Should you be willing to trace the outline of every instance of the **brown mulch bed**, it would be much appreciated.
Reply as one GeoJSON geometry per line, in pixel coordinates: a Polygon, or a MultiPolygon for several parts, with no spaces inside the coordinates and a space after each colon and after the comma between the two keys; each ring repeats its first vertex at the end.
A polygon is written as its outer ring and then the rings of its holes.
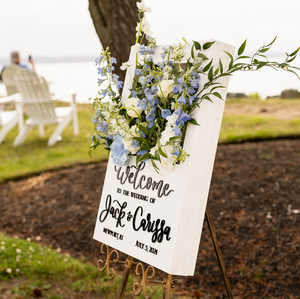
{"type": "MultiPolygon", "coordinates": [[[[208,204],[211,211],[220,245],[235,298],[300,298],[300,140],[285,140],[226,145],[219,145],[213,175],[208,204]]],[[[92,237],[107,163],[96,164],[77,166],[72,168],[43,173],[37,176],[16,181],[7,182],[0,185],[0,230],[10,235],[17,235],[23,238],[40,236],[45,244],[58,247],[76,257],[80,257],[95,263],[100,256],[100,246],[92,237]]],[[[199,251],[198,260],[194,277],[178,277],[174,293],[197,298],[226,298],[226,293],[207,226],[204,225],[199,251]]]]}

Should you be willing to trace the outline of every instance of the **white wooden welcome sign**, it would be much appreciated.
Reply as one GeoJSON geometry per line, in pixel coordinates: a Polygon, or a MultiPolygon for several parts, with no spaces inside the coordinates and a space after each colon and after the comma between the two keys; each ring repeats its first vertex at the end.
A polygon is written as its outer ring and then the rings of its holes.
{"type": "MultiPolygon", "coordinates": [[[[201,108],[195,110],[193,117],[201,126],[189,125],[187,131],[184,143],[184,150],[190,155],[182,165],[176,165],[172,172],[161,167],[160,174],[156,173],[150,162],[143,162],[136,168],[135,157],[130,157],[130,166],[117,167],[109,158],[104,185],[97,217],[94,235],[95,239],[168,273],[178,275],[193,275],[195,268],[211,178],[225,102],[217,98],[212,98],[214,102],[205,101],[201,103],[201,108]]],[[[220,58],[225,68],[229,65],[229,57],[224,51],[234,54],[234,47],[224,43],[217,41],[214,45],[203,52],[207,57],[218,64],[220,58]]],[[[128,97],[132,79],[135,71],[132,66],[127,72],[123,92],[123,98],[128,97]]],[[[230,77],[223,77],[218,81],[227,88],[217,90],[225,100],[230,77]]],[[[158,46],[153,57],[154,62],[160,61],[159,53],[161,53],[162,46],[158,46]]],[[[190,47],[185,47],[185,60],[190,56],[190,47]]],[[[203,75],[200,80],[200,85],[205,84],[208,79],[203,75]]],[[[130,60],[134,61],[136,52],[132,48],[130,60]]],[[[208,41],[200,41],[201,45],[208,41]]]]}

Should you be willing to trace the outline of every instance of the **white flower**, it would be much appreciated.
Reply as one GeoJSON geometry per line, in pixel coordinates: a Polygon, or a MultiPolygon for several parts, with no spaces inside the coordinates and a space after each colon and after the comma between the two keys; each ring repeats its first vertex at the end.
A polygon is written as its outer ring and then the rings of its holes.
{"type": "Polygon", "coordinates": [[[139,99],[137,98],[128,98],[124,103],[124,105],[127,111],[127,113],[130,117],[137,118],[142,112],[143,111],[142,108],[137,106],[139,101],[139,99]]]}
{"type": "Polygon", "coordinates": [[[171,115],[167,116],[167,118],[166,118],[168,122],[167,124],[174,125],[176,120],[178,119],[178,115],[174,113],[171,115]]]}
{"type": "Polygon", "coordinates": [[[150,7],[146,7],[146,5],[144,1],[145,0],[140,1],[142,2],[138,2],[136,3],[139,10],[143,12],[150,12],[148,13],[152,12],[150,7]]]}
{"type": "Polygon", "coordinates": [[[133,46],[132,47],[135,52],[138,52],[140,47],[140,45],[141,44],[137,43],[133,46]]]}
{"type": "Polygon", "coordinates": [[[172,137],[176,136],[176,135],[171,126],[169,124],[169,126],[167,125],[165,129],[161,134],[161,140],[160,138],[161,145],[165,145],[169,140],[172,137]]]}
{"type": "Polygon", "coordinates": [[[16,252],[19,253],[23,252],[22,251],[21,249],[17,248],[16,247],[16,252]]]}
{"type": "Polygon", "coordinates": [[[11,268],[7,268],[6,271],[9,275],[10,274],[12,273],[12,269],[11,268]]]}
{"type": "Polygon", "coordinates": [[[1,243],[1,245],[5,245],[5,241],[1,241],[0,245],[1,243]]]}
{"type": "Polygon", "coordinates": [[[29,237],[25,240],[29,242],[31,241],[31,238],[29,237]]]}
{"type": "Polygon", "coordinates": [[[21,271],[20,270],[19,268],[16,268],[16,271],[17,273],[21,271]]]}
{"type": "Polygon", "coordinates": [[[56,251],[56,252],[60,253],[61,252],[61,248],[57,248],[56,251]]]}
{"type": "Polygon", "coordinates": [[[179,59],[183,58],[184,54],[184,50],[181,48],[177,49],[179,48],[175,48],[172,54],[171,53],[171,58],[179,60],[177,59],[179,59]]]}
{"type": "Polygon", "coordinates": [[[136,132],[137,126],[135,125],[130,128],[130,135],[128,132],[123,139],[124,148],[128,150],[133,154],[137,153],[140,149],[140,147],[136,145],[137,141],[132,138],[135,137],[139,137],[138,133],[136,132]]]}
{"type": "Polygon", "coordinates": [[[130,60],[121,64],[123,65],[119,68],[124,71],[125,70],[131,66],[132,64],[132,63],[130,60]]]}
{"type": "Polygon", "coordinates": [[[0,248],[1,250],[5,250],[5,246],[1,246],[0,248]]]}
{"type": "Polygon", "coordinates": [[[166,98],[173,90],[173,88],[174,80],[164,80],[159,83],[159,91],[157,93],[158,96],[166,98]]]}
{"type": "Polygon", "coordinates": [[[36,238],[37,241],[40,241],[41,239],[40,235],[39,237],[38,235],[36,238]]]}

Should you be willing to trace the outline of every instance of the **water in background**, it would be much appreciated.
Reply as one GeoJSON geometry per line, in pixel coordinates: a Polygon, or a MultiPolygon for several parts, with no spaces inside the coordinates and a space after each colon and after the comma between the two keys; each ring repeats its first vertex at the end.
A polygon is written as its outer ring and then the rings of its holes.
{"type": "MultiPolygon", "coordinates": [[[[36,70],[39,76],[44,76],[46,80],[52,82],[50,86],[51,91],[56,94],[65,93],[69,91],[76,90],[77,92],[77,102],[83,103],[88,101],[88,99],[96,97],[98,89],[97,80],[98,76],[96,67],[94,61],[90,62],[49,63],[40,63],[36,64],[36,70]]],[[[300,82],[296,76],[290,73],[286,73],[285,71],[276,71],[270,68],[255,72],[239,72],[230,78],[230,80],[228,92],[241,92],[247,95],[254,93],[258,93],[263,99],[269,96],[279,95],[285,89],[296,89],[300,91],[300,82]]],[[[5,91],[4,86],[0,86],[0,95],[5,95],[5,91]]],[[[300,56],[292,64],[300,66],[300,56]]],[[[272,60],[277,61],[282,61],[283,57],[272,57],[272,60]]]]}

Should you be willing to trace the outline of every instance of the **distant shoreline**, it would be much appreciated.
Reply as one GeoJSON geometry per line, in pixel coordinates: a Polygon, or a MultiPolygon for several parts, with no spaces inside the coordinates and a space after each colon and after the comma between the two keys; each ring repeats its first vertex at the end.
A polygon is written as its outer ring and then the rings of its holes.
{"type": "MultiPolygon", "coordinates": [[[[65,63],[84,62],[94,62],[97,56],[97,55],[93,56],[87,56],[61,57],[43,57],[41,56],[33,57],[35,63],[65,63]]],[[[0,65],[5,65],[10,63],[8,58],[0,58],[0,65]]],[[[24,63],[28,60],[22,57],[21,56],[21,61],[24,63]]]]}

